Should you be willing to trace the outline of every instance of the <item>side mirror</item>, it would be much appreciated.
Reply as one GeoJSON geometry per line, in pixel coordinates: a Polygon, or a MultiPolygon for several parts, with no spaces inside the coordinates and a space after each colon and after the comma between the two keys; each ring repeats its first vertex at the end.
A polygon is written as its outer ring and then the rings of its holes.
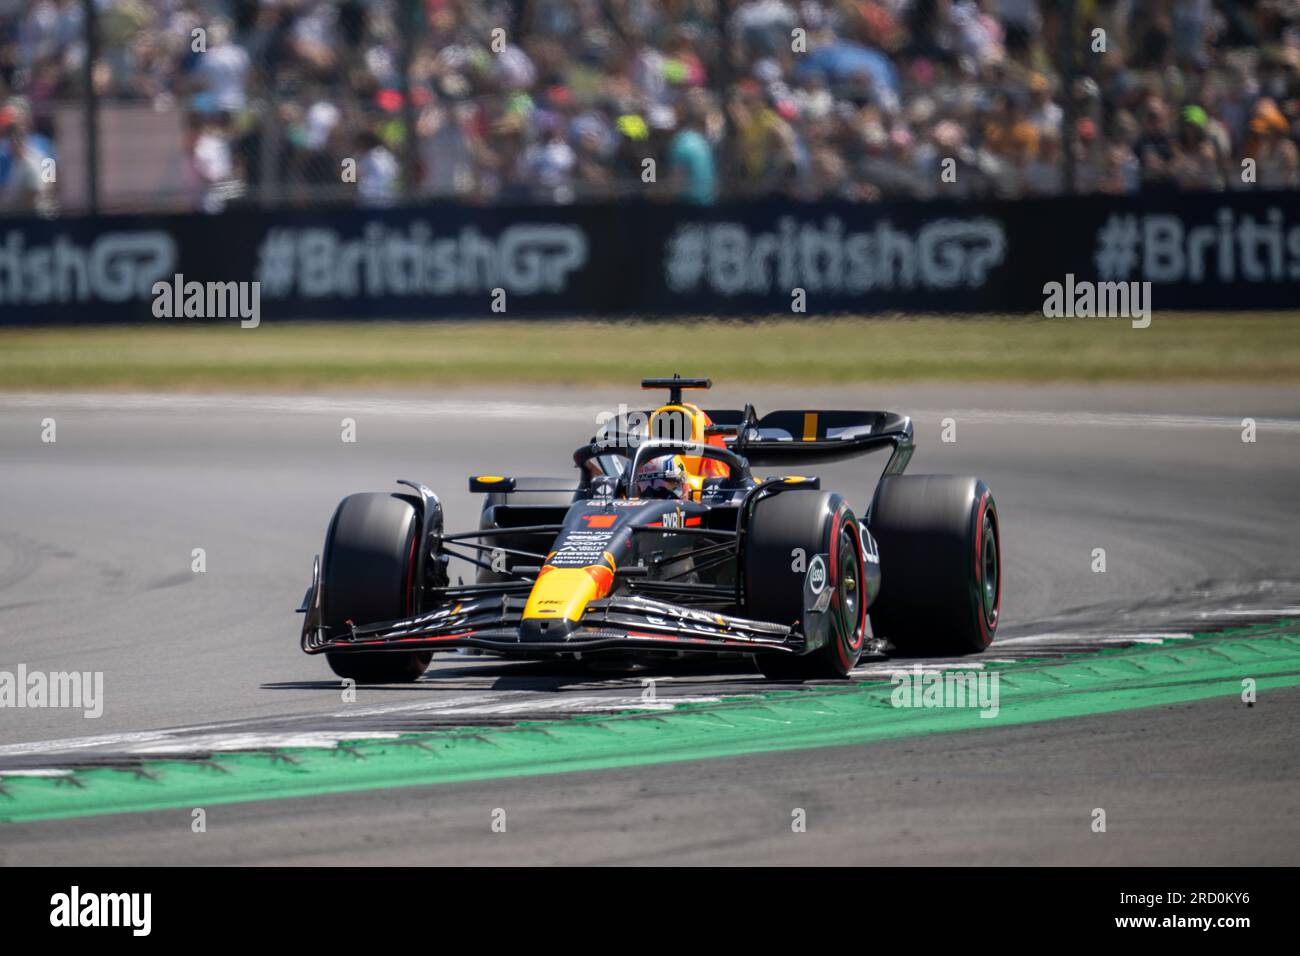
{"type": "Polygon", "coordinates": [[[470,476],[469,481],[469,489],[471,493],[513,492],[516,486],[516,478],[506,476],[470,476]]]}

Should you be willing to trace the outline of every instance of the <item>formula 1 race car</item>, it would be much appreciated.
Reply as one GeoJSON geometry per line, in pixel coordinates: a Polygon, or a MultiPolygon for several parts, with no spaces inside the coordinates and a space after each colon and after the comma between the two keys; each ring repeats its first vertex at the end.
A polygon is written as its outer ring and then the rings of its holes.
{"type": "Polygon", "coordinates": [[[308,654],[324,653],[335,674],[364,684],[416,680],[436,650],[471,648],[515,658],[583,659],[596,654],[621,654],[631,659],[690,653],[751,655],[768,678],[792,680],[844,677],[858,663],[869,633],[906,655],[961,654],[983,650],[994,639],[1000,605],[1000,537],[997,510],[988,488],[976,477],[902,475],[914,449],[911,419],[886,411],[776,411],[759,418],[753,410],[706,410],[682,400],[683,389],[708,389],[710,381],[675,377],[642,381],[643,388],[669,390],[668,403],[652,411],[609,416],[589,442],[573,452],[577,480],[475,476],[469,490],[486,494],[477,530],[447,532],[440,498],[419,482],[399,480],[410,492],[351,494],[336,509],[300,611],[306,615],[300,643],[308,654]],[[886,448],[893,451],[861,520],[840,495],[821,489],[818,477],[755,477],[753,467],[779,468],[831,462],[886,448]],[[451,583],[447,565],[454,555],[478,569],[475,583],[451,583]]]}

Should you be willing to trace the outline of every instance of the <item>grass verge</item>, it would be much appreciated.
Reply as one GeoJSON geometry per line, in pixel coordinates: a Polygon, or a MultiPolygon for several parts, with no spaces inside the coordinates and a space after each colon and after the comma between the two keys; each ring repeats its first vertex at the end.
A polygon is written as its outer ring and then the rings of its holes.
{"type": "Polygon", "coordinates": [[[980,317],[868,318],[614,322],[541,320],[409,323],[268,322],[256,329],[212,325],[0,329],[0,390],[279,390],[350,388],[413,388],[484,383],[539,384],[615,384],[670,368],[732,382],[835,383],[929,380],[964,382],[1182,382],[1285,383],[1300,381],[1300,318],[1286,313],[1158,314],[1148,329],[1133,329],[1127,320],[980,317]]]}

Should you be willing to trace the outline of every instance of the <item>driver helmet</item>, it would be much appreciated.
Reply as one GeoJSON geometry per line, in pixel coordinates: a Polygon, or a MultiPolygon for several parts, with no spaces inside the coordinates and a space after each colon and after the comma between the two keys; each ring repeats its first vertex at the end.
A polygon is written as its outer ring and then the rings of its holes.
{"type": "Polygon", "coordinates": [[[679,455],[666,455],[647,460],[640,467],[634,477],[634,486],[638,497],[647,498],[672,498],[684,500],[688,496],[689,488],[686,472],[679,455]]]}

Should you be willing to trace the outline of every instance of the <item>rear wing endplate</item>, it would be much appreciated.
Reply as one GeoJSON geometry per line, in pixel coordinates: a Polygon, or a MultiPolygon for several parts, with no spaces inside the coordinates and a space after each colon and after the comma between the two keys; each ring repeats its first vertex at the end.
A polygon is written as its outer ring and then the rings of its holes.
{"type": "Polygon", "coordinates": [[[836,462],[886,448],[894,450],[882,474],[898,474],[904,470],[914,450],[912,422],[908,416],[886,411],[833,410],[777,410],[756,419],[751,408],[743,410],[707,410],[718,432],[735,432],[724,440],[729,448],[742,455],[754,466],[777,467],[836,462]]]}

